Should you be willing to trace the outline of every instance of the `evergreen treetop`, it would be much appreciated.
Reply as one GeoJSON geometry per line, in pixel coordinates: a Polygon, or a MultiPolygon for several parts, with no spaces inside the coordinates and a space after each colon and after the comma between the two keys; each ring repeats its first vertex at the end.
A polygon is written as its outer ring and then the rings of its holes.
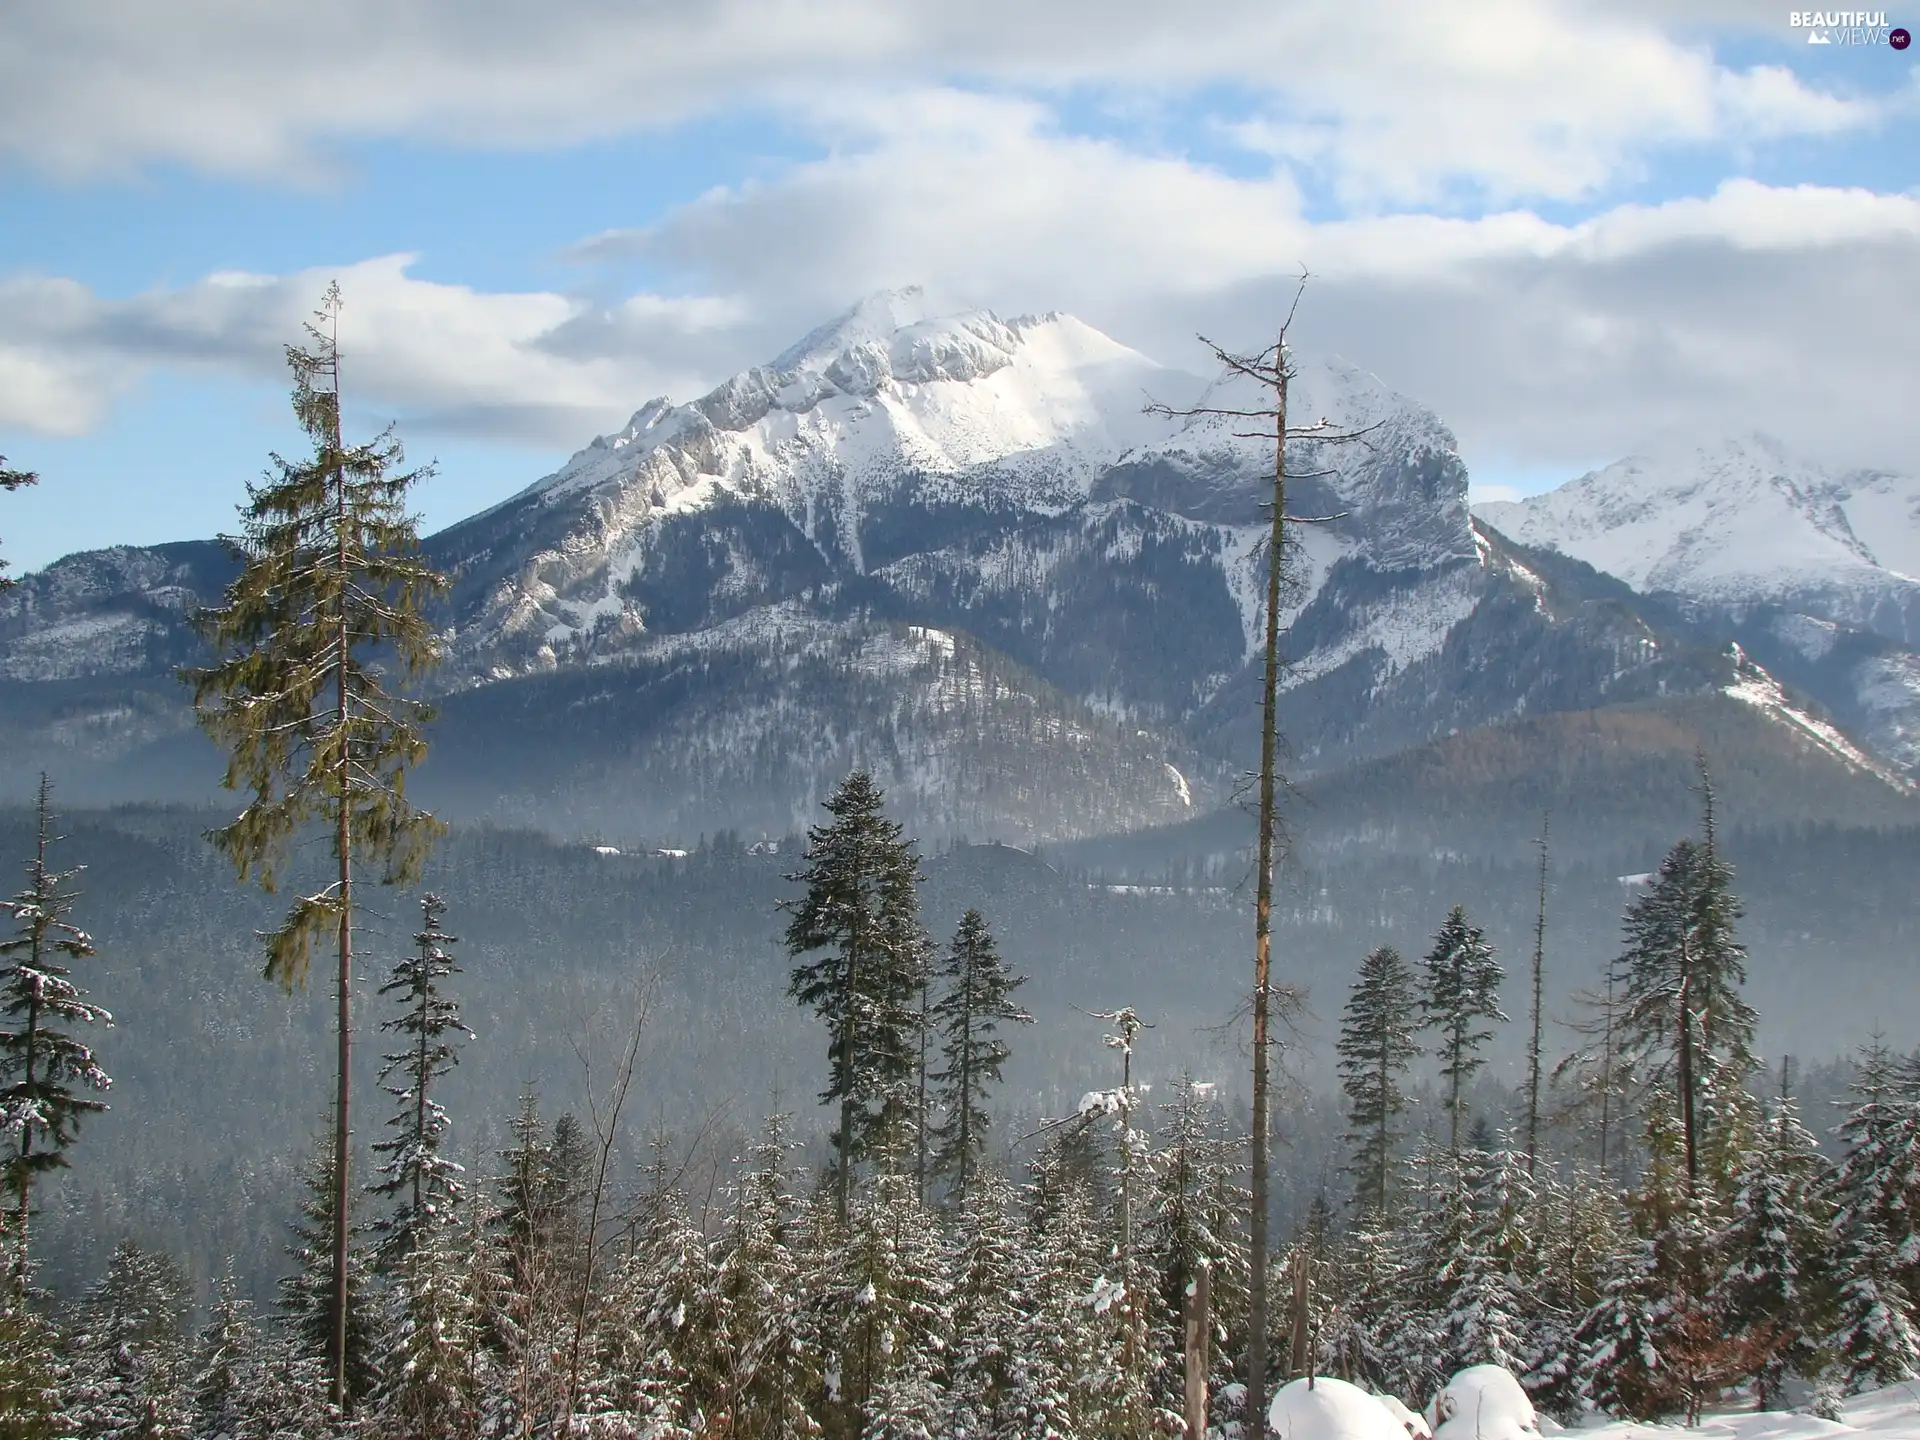
{"type": "Polygon", "coordinates": [[[1348,1128],[1341,1137],[1353,1148],[1345,1172],[1353,1178],[1356,1207],[1386,1209],[1394,1148],[1401,1135],[1395,1123],[1407,1106],[1400,1080],[1419,1051],[1416,1035],[1419,1002],[1414,974],[1393,947],[1377,947],[1364,958],[1349,995],[1336,1048],[1343,1092],[1348,1099],[1348,1128]]]}
{"type": "Polygon", "coordinates": [[[929,959],[929,945],[918,918],[919,857],[901,825],[883,815],[884,796],[868,772],[856,769],[823,804],[833,821],[810,828],[804,868],[787,878],[806,887],[800,899],[782,902],[790,917],[784,942],[795,963],[789,993],[828,1026],[830,1075],[820,1102],[839,1105],[839,1121],[833,1137],[836,1155],[836,1207],[843,1223],[851,1213],[852,1166],[873,1154],[902,1154],[913,1136],[915,1070],[920,1018],[917,1003],[929,959]]]}
{"type": "Polygon", "coordinates": [[[92,939],[69,919],[78,893],[72,886],[79,870],[57,871],[48,862],[54,836],[49,781],[43,773],[37,794],[35,855],[27,867],[29,884],[3,905],[17,926],[15,935],[0,942],[0,1147],[0,1182],[10,1198],[14,1281],[24,1285],[28,1267],[27,1240],[34,1180],[68,1164],[66,1154],[84,1117],[108,1108],[87,1092],[102,1092],[112,1083],[91,1048],[75,1034],[79,1026],[111,1026],[112,1015],[89,1001],[71,978],[71,963],[94,955],[92,939]]]}
{"type": "Polygon", "coordinates": [[[934,1128],[934,1172],[949,1179],[954,1200],[964,1204],[971,1177],[978,1171],[991,1119],[985,1105],[989,1085],[997,1083],[1010,1050],[998,1034],[1001,1023],[1032,1024],[1033,1017],[1013,1002],[1012,995],[1026,980],[1014,974],[999,955],[996,942],[980,910],[970,909],[965,912],[939,970],[946,987],[931,1011],[933,1023],[939,1034],[942,1067],[931,1075],[935,1101],[946,1117],[934,1128]]]}
{"type": "Polygon", "coordinates": [[[1420,1001],[1422,1028],[1437,1031],[1436,1054],[1440,1060],[1440,1077],[1446,1088],[1451,1150],[1458,1151],[1465,1112],[1464,1086],[1485,1063],[1479,1049],[1493,1034],[1487,1022],[1504,1022],[1508,1018],[1499,1006],[1499,989],[1505,975],[1480,927],[1471,924],[1463,907],[1454,905],[1439,930],[1422,968],[1420,1001]]]}

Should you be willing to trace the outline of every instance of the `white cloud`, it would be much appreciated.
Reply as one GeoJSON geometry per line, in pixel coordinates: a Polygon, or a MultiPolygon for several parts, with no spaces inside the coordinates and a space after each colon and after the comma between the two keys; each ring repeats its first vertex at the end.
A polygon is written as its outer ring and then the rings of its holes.
{"type": "Polygon", "coordinates": [[[1222,83],[1254,96],[1264,115],[1240,134],[1284,157],[1329,165],[1339,191],[1358,203],[1429,199],[1460,183],[1512,198],[1587,195],[1661,146],[1831,131],[1872,123],[1872,104],[1819,93],[1777,67],[1736,72],[1716,63],[1703,41],[1675,39],[1671,26],[1739,24],[1742,12],[1725,3],[1623,7],[1594,0],[1484,0],[1469,7],[1394,0],[1335,6],[1216,0],[1199,24],[1189,10],[1148,0],[836,0],[805,6],[710,0],[636,4],[629,0],[336,0],[324,14],[251,0],[94,0],[13,8],[0,58],[0,151],[63,176],[167,163],[286,181],[324,175],[337,144],[374,137],[533,148],[631,132],[747,105],[804,115],[825,98],[962,80],[1044,94],[1075,84],[1168,95],[1222,83]]]}
{"type": "MultiPolygon", "coordinates": [[[[1197,329],[1233,345],[1261,340],[1304,262],[1313,272],[1300,334],[1310,346],[1340,351],[1435,407],[1459,432],[1465,452],[1533,473],[1621,453],[1657,431],[1767,428],[1825,458],[1920,468],[1910,297],[1920,293],[1920,197],[1730,181],[1706,197],[1615,209],[1569,226],[1518,209],[1474,220],[1410,214],[1310,223],[1285,178],[1243,179],[1058,131],[1038,103],[935,91],[863,106],[883,137],[771,179],[713,192],[650,227],[586,241],[588,253],[629,252],[682,279],[690,299],[647,294],[610,307],[551,293],[493,294],[413,279],[402,255],[345,266],[352,392],[413,426],[575,446],[658,392],[683,397],[774,352],[825,315],[878,286],[927,279],[960,302],[1014,311],[1065,308],[1174,365],[1198,366],[1197,329]]],[[[285,277],[224,276],[123,301],[102,300],[67,280],[13,280],[0,291],[0,420],[66,432],[97,422],[106,398],[154,366],[211,366],[265,377],[330,273],[316,269],[285,277]]]]}
{"type": "Polygon", "coordinates": [[[283,355],[331,278],[339,278],[345,298],[341,340],[349,401],[408,418],[417,426],[555,445],[579,443],[594,426],[626,412],[634,395],[692,388],[701,377],[676,359],[743,318],[740,302],[720,297],[672,298],[641,294],[608,311],[554,293],[483,293],[467,287],[420,281],[407,273],[413,257],[394,255],[283,276],[216,273],[193,285],[116,300],[103,299],[70,280],[29,277],[0,284],[0,424],[58,435],[80,434],[100,423],[112,402],[154,368],[208,368],[257,378],[283,377],[283,355]],[[612,333],[617,344],[587,344],[582,336],[597,329],[612,333]]]}

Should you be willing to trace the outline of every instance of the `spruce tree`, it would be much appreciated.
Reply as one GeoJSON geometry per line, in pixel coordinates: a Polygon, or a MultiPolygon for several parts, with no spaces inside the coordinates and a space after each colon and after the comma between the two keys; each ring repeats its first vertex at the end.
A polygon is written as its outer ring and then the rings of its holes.
{"type": "Polygon", "coordinates": [[[1351,989],[1337,1045],[1338,1067],[1347,1101],[1348,1128],[1341,1137],[1352,1149],[1344,1172],[1353,1178],[1356,1209],[1386,1210],[1394,1150],[1399,1134],[1395,1123],[1407,1106],[1400,1080],[1419,1049],[1415,1038],[1418,999],[1414,976],[1396,950],[1382,946],[1367,954],[1351,989]]]}
{"type": "Polygon", "coordinates": [[[883,817],[883,794],[865,770],[851,773],[824,805],[834,821],[810,828],[804,869],[786,878],[807,888],[802,898],[782,903],[790,915],[784,945],[797,963],[791,974],[790,994],[828,1027],[830,1078],[820,1102],[840,1107],[834,1134],[836,1211],[844,1223],[851,1214],[852,1172],[857,1161],[884,1150],[901,1154],[910,1139],[918,1018],[915,1002],[927,962],[927,943],[918,919],[919,859],[900,824],[883,817]]]}
{"type": "Polygon", "coordinates": [[[1789,1374],[1816,1381],[1820,1368],[1822,1264],[1825,1257],[1825,1163],[1812,1136],[1801,1125],[1790,1100],[1780,1098],[1739,1173],[1735,1192],[1715,1247],[1725,1266],[1711,1297],[1711,1308],[1727,1334],[1741,1349],[1760,1410],[1775,1408],[1789,1374]]]}
{"type": "Polygon", "coordinates": [[[993,936],[979,910],[966,910],[939,971],[946,987],[931,1014],[940,1038],[941,1068],[933,1073],[933,1099],[945,1117],[934,1129],[933,1173],[948,1180],[952,1200],[964,1208],[970,1179],[978,1170],[990,1121],[986,1106],[988,1085],[998,1083],[1009,1049],[997,1032],[1002,1023],[1032,1023],[1033,1017],[1013,1003],[1012,994],[1026,979],[1013,974],[1000,956],[993,936]]]}
{"type": "MultiPolygon", "coordinates": [[[[1740,995],[1745,978],[1745,952],[1732,930],[1742,911],[1732,889],[1732,870],[1718,853],[1710,786],[1703,768],[1704,819],[1702,840],[1680,839],[1664,858],[1648,891],[1631,902],[1624,920],[1626,944],[1622,958],[1621,1035],[1623,1059],[1638,1066],[1641,1084],[1670,1094],[1677,1109],[1688,1189],[1699,1192],[1702,1157],[1714,1137],[1704,1135],[1703,1095],[1716,1081],[1723,1090],[1737,1089],[1756,1066],[1752,1049],[1755,1013],[1740,995]]],[[[1730,1175],[1712,1177],[1724,1186],[1730,1175]]]]}
{"type": "Polygon", "coordinates": [[[286,1252],[295,1268],[279,1281],[279,1323],[296,1360],[326,1367],[329,1404],[334,1403],[332,1383],[335,1336],[346,1335],[344,1395],[336,1408],[350,1408],[377,1391],[380,1348],[378,1313],[364,1256],[357,1246],[349,1254],[345,1314],[336,1321],[335,1310],[340,1291],[335,1287],[332,1248],[338,1190],[334,1180],[334,1154],[328,1133],[317,1133],[302,1178],[304,1193],[286,1252]]]}
{"type": "MultiPolygon", "coordinates": [[[[416,682],[439,660],[439,646],[424,609],[447,588],[445,579],[422,558],[408,492],[432,470],[397,471],[403,449],[390,428],[368,443],[350,446],[342,439],[338,285],[329,288],[306,347],[288,346],[295,416],[314,447],[311,457],[293,462],[274,455],[265,483],[250,486],[240,534],[225,541],[242,568],[218,605],[200,613],[200,627],[217,654],[213,665],[185,671],[201,727],[229,754],[223,785],[252,794],[238,818],[208,836],[241,877],[275,890],[291,844],[316,824],[324,825],[335,866],[332,882],[297,899],[266,941],[266,975],[286,987],[304,986],[315,941],[329,937],[336,949],[332,1281],[336,1323],[346,1324],[351,1221],[350,1151],[352,940],[356,858],[380,864],[386,883],[414,881],[440,824],[409,802],[405,774],[423,757],[429,706],[390,690],[389,673],[416,682]]],[[[345,1404],[348,1342],[343,1328],[333,1336],[330,1356],[332,1401],[345,1404]]]]}
{"type": "Polygon", "coordinates": [[[1435,1053],[1440,1061],[1440,1077],[1447,1090],[1445,1104],[1449,1118],[1449,1149],[1458,1154],[1465,1107],[1464,1086],[1485,1062],[1479,1050],[1493,1032],[1483,1022],[1503,1022],[1508,1018],[1499,1007],[1498,991],[1505,976],[1480,928],[1470,923],[1462,906],[1455,905],[1448,914],[1424,962],[1420,998],[1422,1028],[1437,1031],[1435,1053]]]}
{"type": "Polygon", "coordinates": [[[53,1324],[29,1303],[28,1296],[12,1283],[0,1283],[0,1433],[12,1440],[50,1440],[72,1432],[62,1422],[59,1335],[53,1324]]]}
{"type": "Polygon", "coordinates": [[[1231,1382],[1235,1358],[1226,1341],[1244,1326],[1248,1273],[1244,1239],[1246,1138],[1233,1136],[1211,1085],[1199,1084],[1183,1073],[1169,1100],[1158,1107],[1164,1119],[1152,1160],[1152,1182],[1143,1247],[1149,1273],[1158,1280],[1150,1328],[1158,1351],[1156,1393],[1163,1410],[1177,1415],[1183,1409],[1185,1321],[1189,1295],[1203,1266],[1207,1273],[1211,1330],[1207,1359],[1211,1386],[1231,1382]]]}
{"type": "Polygon", "coordinates": [[[602,1393],[590,1394],[583,1416],[592,1427],[594,1413],[634,1416],[649,1434],[668,1440],[700,1434],[709,1414],[717,1413],[716,1263],[712,1244],[695,1223],[678,1177],[669,1170],[665,1138],[659,1139],[645,1190],[635,1203],[629,1253],[612,1278],[598,1371],[607,1378],[602,1393]]]}
{"type": "Polygon", "coordinates": [[[1539,1129],[1542,1112],[1542,1044],[1546,917],[1548,882],[1549,832],[1548,817],[1544,816],[1539,841],[1539,871],[1536,922],[1531,967],[1530,1021],[1527,1054],[1525,1150],[1529,1175],[1534,1173],[1539,1153],[1539,1129]]]}
{"type": "Polygon", "coordinates": [[[213,1307],[196,1345],[191,1386],[195,1435],[210,1440],[235,1440],[243,1425],[249,1391],[259,1359],[260,1338],[250,1303],[239,1295],[232,1260],[216,1282],[213,1307]]]}
{"type": "Polygon", "coordinates": [[[806,1403],[826,1390],[816,1335],[789,1299],[798,1292],[799,1262],[794,1251],[798,1225],[792,1191],[792,1149],[788,1115],[771,1115],[749,1159],[750,1168],[732,1187],[713,1292],[716,1370],[716,1412],[708,1419],[715,1433],[766,1436],[778,1440],[818,1433],[806,1403]]]}
{"type": "Polygon", "coordinates": [[[381,1433],[414,1440],[463,1440],[478,1433],[481,1423],[479,1357],[481,1319],[466,1274],[468,1259],[460,1227],[439,1222],[417,1228],[411,1244],[394,1259],[386,1301],[390,1359],[377,1400],[381,1433]]]}
{"type": "Polygon", "coordinates": [[[48,862],[53,836],[49,780],[42,774],[37,795],[35,855],[28,865],[29,886],[4,904],[18,931],[0,944],[0,1094],[0,1175],[11,1214],[11,1285],[24,1290],[29,1272],[29,1228],[33,1183],[39,1177],[68,1164],[66,1155],[85,1116],[108,1108],[85,1091],[103,1092],[111,1083],[91,1049],[74,1034],[78,1026],[111,1026],[112,1016],[87,1000],[71,978],[71,963],[95,954],[90,937],[71,922],[77,871],[55,871],[48,862]]]}
{"type": "Polygon", "coordinates": [[[1021,1324],[1027,1241],[1015,1214],[1012,1187],[996,1171],[981,1171],[956,1211],[951,1296],[952,1349],[949,1365],[949,1395],[955,1440],[983,1440],[996,1434],[996,1422],[1014,1390],[1022,1358],[1016,1342],[1021,1324]]]}
{"type": "Polygon", "coordinates": [[[1436,1278],[1442,1292],[1443,1348],[1451,1372],[1477,1364],[1495,1364],[1522,1374],[1527,1369],[1538,1304],[1538,1264],[1535,1195],[1524,1153],[1502,1144],[1490,1149],[1474,1149],[1465,1157],[1464,1176],[1468,1192],[1468,1219],[1456,1250],[1440,1258],[1436,1278]]]}
{"type": "Polygon", "coordinates": [[[1920,1332],[1914,1321],[1916,1297],[1910,1276],[1920,1255],[1920,1127],[1920,1105],[1901,1089],[1899,1068],[1883,1044],[1875,1039],[1857,1057],[1850,1089],[1856,1100],[1837,1132],[1844,1152],[1831,1182],[1828,1239],[1831,1246],[1835,1300],[1827,1341],[1843,1383],[1853,1390],[1920,1376],[1920,1332]]]}
{"type": "Polygon", "coordinates": [[[413,936],[416,951],[399,962],[379,994],[399,996],[403,1007],[397,1016],[382,1022],[381,1029],[401,1036],[405,1047],[385,1055],[380,1079],[397,1104],[388,1123],[394,1134],[372,1147],[385,1161],[376,1167],[382,1179],[367,1187],[372,1194],[397,1198],[395,1213],[376,1221],[373,1227],[382,1237],[375,1256],[383,1266],[393,1266],[448,1218],[463,1193],[462,1167],[441,1154],[448,1121],[443,1107],[430,1096],[433,1084],[459,1060],[458,1038],[473,1036],[440,983],[460,971],[447,948],[458,940],[440,929],[446,902],[432,893],[422,899],[422,929],[413,936]]]}
{"type": "Polygon", "coordinates": [[[104,1277],[86,1294],[70,1344],[72,1367],[66,1410],[80,1434],[103,1439],[177,1437],[182,1440],[190,1433],[192,1411],[188,1369],[189,1349],[186,1324],[190,1309],[184,1278],[176,1262],[124,1240],[114,1250],[104,1277]]]}
{"type": "Polygon", "coordinates": [[[907,1435],[916,1419],[937,1422],[940,1409],[938,1393],[948,1341],[948,1279],[933,1217],[915,1200],[911,1175],[882,1172],[856,1206],[847,1235],[810,1250],[811,1273],[802,1275],[799,1288],[814,1300],[828,1373],[835,1378],[826,1397],[826,1413],[845,1434],[907,1435]]]}
{"type": "MultiPolygon", "coordinates": [[[[7,468],[5,455],[0,455],[0,491],[9,491],[36,484],[39,476],[32,472],[7,468]]],[[[10,588],[16,583],[4,573],[8,567],[4,559],[0,559],[0,592],[10,588]]]]}
{"type": "Polygon", "coordinates": [[[495,1181],[498,1204],[489,1224],[504,1253],[504,1274],[486,1319],[506,1371],[505,1407],[512,1417],[511,1428],[536,1430],[555,1421],[565,1404],[564,1339],[582,1278],[582,1249],[579,1212],[586,1150],[577,1120],[565,1114],[545,1133],[535,1095],[528,1092],[509,1128],[514,1144],[499,1155],[505,1168],[495,1181]]]}

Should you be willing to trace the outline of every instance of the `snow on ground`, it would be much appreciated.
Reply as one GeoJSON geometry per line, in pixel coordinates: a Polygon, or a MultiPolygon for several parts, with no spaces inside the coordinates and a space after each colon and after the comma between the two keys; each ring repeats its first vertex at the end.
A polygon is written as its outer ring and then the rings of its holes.
{"type": "Polygon", "coordinates": [[[1798,1412],[1719,1408],[1707,1414],[1698,1427],[1689,1429],[1677,1422],[1602,1421],[1595,1417],[1565,1432],[1551,1420],[1536,1419],[1532,1404],[1510,1371],[1486,1364],[1460,1372],[1439,1392],[1424,1421],[1391,1396],[1373,1396],[1359,1387],[1331,1377],[1291,1381],[1274,1396],[1269,1415],[1272,1431],[1283,1440],[1419,1440],[1427,1434],[1426,1420],[1435,1421],[1431,1440],[1531,1440],[1538,1435],[1570,1434],[1586,1440],[1812,1440],[1833,1436],[1867,1436],[1890,1440],[1920,1440],[1920,1381],[1898,1384],[1843,1401],[1840,1421],[1829,1421],[1798,1412]]]}
{"type": "Polygon", "coordinates": [[[1811,739],[1848,765],[1875,775],[1897,789],[1907,789],[1905,780],[1860,750],[1832,725],[1791,704],[1777,680],[1765,670],[1746,661],[1738,645],[1730,647],[1736,664],[1736,681],[1722,689],[1728,696],[1758,708],[1811,739]]]}
{"type": "Polygon", "coordinates": [[[1802,1413],[1786,1412],[1722,1411],[1706,1415],[1697,1429],[1686,1429],[1676,1422],[1658,1425],[1621,1421],[1573,1431],[1582,1440],[1664,1440],[1668,1437],[1694,1437],[1698,1440],[1821,1440],[1830,1436],[1871,1436],[1889,1440],[1920,1440],[1920,1384],[1910,1382],[1867,1393],[1842,1403],[1842,1419],[1835,1423],[1802,1413]]]}

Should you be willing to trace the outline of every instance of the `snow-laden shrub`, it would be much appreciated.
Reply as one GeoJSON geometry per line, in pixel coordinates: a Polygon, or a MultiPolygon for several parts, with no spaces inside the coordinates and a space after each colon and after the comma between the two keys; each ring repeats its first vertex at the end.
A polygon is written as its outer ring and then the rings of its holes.
{"type": "Polygon", "coordinates": [[[1499,1365],[1482,1364],[1458,1372],[1437,1394],[1427,1416],[1433,1426],[1433,1440],[1533,1440],[1541,1434],[1533,1404],[1514,1374],[1499,1365]]]}
{"type": "Polygon", "coordinates": [[[1292,1380],[1275,1394],[1269,1410],[1269,1427],[1282,1440],[1407,1440],[1408,1432],[1394,1413],[1378,1398],[1355,1385],[1332,1377],[1292,1380]]]}

